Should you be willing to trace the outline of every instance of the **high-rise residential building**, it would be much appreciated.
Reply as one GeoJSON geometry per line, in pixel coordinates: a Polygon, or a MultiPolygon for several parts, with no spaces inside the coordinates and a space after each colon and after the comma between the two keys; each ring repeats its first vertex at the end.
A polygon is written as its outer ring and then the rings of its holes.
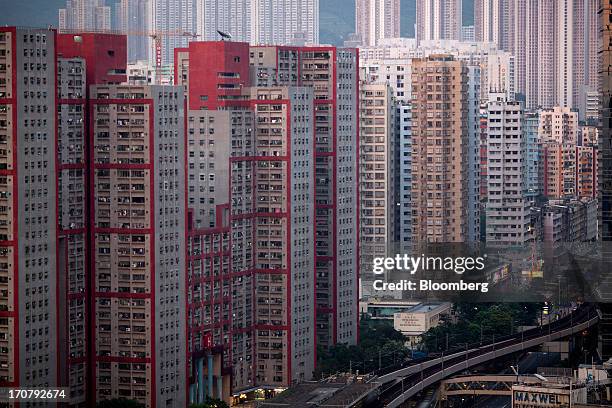
{"type": "Polygon", "coordinates": [[[464,242],[467,236],[468,188],[469,167],[466,158],[469,153],[468,145],[469,129],[465,119],[468,115],[468,71],[466,65],[449,55],[433,55],[427,58],[413,60],[412,80],[413,84],[412,127],[412,213],[413,241],[417,243],[436,242],[464,242]]]}
{"type": "Polygon", "coordinates": [[[59,26],[59,31],[94,31],[99,32],[111,30],[111,7],[106,6],[105,0],[66,0],[66,7],[59,10],[58,14],[59,26]]]}
{"type": "Polygon", "coordinates": [[[200,42],[176,51],[176,83],[186,86],[188,101],[188,137],[190,153],[188,157],[190,242],[226,242],[223,233],[231,238],[229,251],[192,250],[193,261],[190,265],[190,342],[189,356],[193,401],[211,392],[221,395],[225,392],[225,372],[231,372],[231,389],[237,391],[262,387],[283,387],[311,377],[317,344],[355,343],[357,332],[357,240],[358,234],[357,191],[357,67],[356,50],[338,50],[333,47],[249,47],[247,43],[225,42],[200,42]],[[202,251],[212,260],[211,269],[199,262],[202,251]],[[213,289],[205,278],[208,274],[216,276],[213,289]],[[231,134],[231,144],[217,138],[231,134]],[[219,360],[225,371],[216,369],[219,360]],[[211,310],[210,300],[219,307],[211,310]],[[222,273],[231,266],[231,275],[222,273]],[[189,80],[204,77],[210,81],[189,80]],[[229,184],[215,181],[230,180],[229,184]]]}
{"type": "MultiPolygon", "coordinates": [[[[200,33],[195,32],[196,28],[196,15],[195,0],[149,0],[147,18],[150,32],[158,32],[167,34],[161,36],[161,50],[160,61],[161,65],[173,65],[174,49],[186,46],[190,38],[200,33]]],[[[150,59],[157,64],[157,60],[158,56],[151,55],[150,59]]]]}
{"type": "Polygon", "coordinates": [[[319,0],[252,0],[251,8],[252,16],[251,43],[262,45],[302,45],[306,44],[313,45],[319,44],[319,0]]]}
{"type": "Polygon", "coordinates": [[[362,80],[372,83],[389,83],[393,89],[395,98],[401,102],[410,102],[412,97],[412,87],[411,74],[413,58],[422,58],[435,54],[449,54],[471,66],[479,67],[480,93],[479,98],[484,101],[489,99],[489,94],[505,93],[508,100],[514,100],[516,93],[516,72],[515,60],[511,53],[497,50],[494,44],[480,44],[478,48],[471,44],[453,40],[437,41],[424,41],[417,47],[415,41],[403,41],[404,39],[384,40],[378,47],[360,47],[360,75],[362,80]]]}
{"type": "MultiPolygon", "coordinates": [[[[612,240],[612,26],[610,22],[612,18],[612,5],[602,1],[599,12],[601,28],[600,39],[602,45],[600,74],[602,88],[601,103],[601,131],[599,137],[598,147],[599,155],[598,160],[599,164],[598,179],[599,205],[599,230],[602,240],[607,241],[612,240]]],[[[608,355],[612,355],[612,337],[608,344],[608,355]]]]}
{"type": "Polygon", "coordinates": [[[67,304],[58,302],[67,275],[58,259],[58,188],[55,177],[58,167],[56,137],[56,88],[55,31],[4,27],[0,29],[0,161],[0,280],[1,303],[0,312],[0,381],[3,386],[20,387],[35,387],[62,386],[65,373],[63,362],[67,350],[64,343],[66,326],[65,316],[67,304]]]}
{"type": "Polygon", "coordinates": [[[416,36],[417,42],[432,40],[461,40],[462,22],[462,0],[416,0],[416,36]]]}
{"type": "Polygon", "coordinates": [[[531,222],[530,214],[525,197],[525,185],[523,176],[524,166],[524,147],[522,123],[523,114],[520,102],[508,101],[501,99],[488,102],[487,172],[488,186],[486,208],[486,243],[492,245],[523,245],[531,239],[529,228],[531,222]]]}
{"type": "MultiPolygon", "coordinates": [[[[588,103],[599,90],[597,74],[599,44],[597,10],[598,0],[556,0],[552,1],[536,0],[532,1],[520,0],[513,0],[510,8],[513,21],[514,45],[510,48],[516,57],[517,75],[517,92],[525,99],[526,109],[550,108],[557,105],[578,109],[582,121],[586,116],[588,103]]],[[[487,5],[492,2],[482,2],[487,5]]]]}
{"type": "Polygon", "coordinates": [[[554,108],[540,111],[539,116],[539,126],[538,130],[539,136],[542,141],[552,141],[561,145],[570,145],[575,146],[578,142],[579,129],[578,124],[578,113],[566,107],[555,106],[554,108]]]}
{"type": "Polygon", "coordinates": [[[474,22],[475,40],[479,42],[486,42],[495,43],[499,49],[507,51],[512,51],[514,46],[514,19],[515,15],[513,7],[514,0],[474,0],[474,22]]]}
{"type": "Polygon", "coordinates": [[[149,59],[149,36],[146,34],[149,30],[149,24],[148,20],[149,16],[147,12],[148,0],[122,0],[116,4],[116,24],[112,29],[128,35],[128,46],[127,50],[128,54],[127,58],[128,62],[144,61],[149,59]]]}
{"type": "Polygon", "coordinates": [[[461,31],[461,41],[464,42],[474,42],[475,40],[475,27],[472,25],[468,26],[462,26],[461,31]]]}
{"type": "Polygon", "coordinates": [[[251,47],[252,73],[254,77],[253,85],[266,86],[273,84],[292,84],[314,87],[316,104],[315,113],[316,217],[317,329],[318,344],[353,343],[357,340],[355,305],[357,297],[354,278],[358,267],[358,252],[351,242],[358,242],[358,175],[357,171],[358,97],[358,53],[356,49],[341,49],[327,46],[292,49],[288,47],[251,47]]]}
{"type": "MultiPolygon", "coordinates": [[[[176,50],[175,62],[176,70],[175,82],[185,87],[187,97],[188,155],[187,161],[189,250],[188,277],[188,321],[189,329],[187,358],[190,389],[190,402],[202,402],[206,395],[226,395],[231,390],[251,389],[257,386],[256,369],[255,314],[256,310],[255,281],[269,276],[256,277],[254,242],[255,231],[254,198],[255,162],[237,159],[253,156],[255,147],[253,131],[255,112],[250,106],[249,46],[245,43],[229,42],[194,42],[184,49],[176,50]],[[210,81],[190,80],[206,76],[210,81]],[[231,134],[231,140],[224,139],[231,134]]],[[[278,299],[284,291],[276,293],[289,278],[285,269],[271,278],[275,286],[273,299],[270,303],[268,291],[261,294],[261,304],[279,308],[278,299]]],[[[260,335],[271,336],[275,348],[280,344],[287,345],[290,330],[270,330],[260,335]]],[[[280,366],[286,362],[275,352],[269,358],[280,366]]],[[[287,316],[277,316],[287,323],[287,316]]],[[[276,328],[283,329],[282,324],[275,324],[276,328]]],[[[281,369],[278,376],[284,377],[281,369]]]]}
{"type": "Polygon", "coordinates": [[[361,83],[360,88],[359,170],[360,252],[360,271],[362,271],[362,296],[375,294],[365,290],[372,285],[365,284],[366,280],[373,281],[375,276],[372,271],[374,257],[386,257],[395,255],[396,230],[398,198],[396,188],[396,151],[397,147],[396,122],[396,109],[392,91],[387,84],[371,84],[361,83]]]}
{"type": "Polygon", "coordinates": [[[467,146],[467,156],[463,157],[467,164],[468,169],[467,176],[467,204],[466,202],[467,224],[466,241],[471,243],[480,241],[480,139],[481,135],[480,124],[480,118],[481,70],[478,65],[468,65],[467,112],[468,137],[466,142],[467,146]]]}
{"type": "Polygon", "coordinates": [[[526,111],[523,118],[524,164],[524,177],[526,197],[533,201],[536,197],[542,193],[542,187],[541,182],[542,178],[541,169],[541,144],[538,136],[539,120],[538,112],[526,111]]]}
{"type": "Polygon", "coordinates": [[[557,88],[555,80],[557,70],[555,52],[557,43],[555,33],[555,27],[561,23],[557,20],[558,14],[555,13],[555,2],[538,1],[537,2],[538,23],[537,30],[537,37],[528,39],[528,44],[535,40],[537,46],[536,50],[537,68],[537,91],[536,104],[533,108],[549,108],[553,106],[559,105],[556,100],[556,92],[557,88]]]}
{"type": "Polygon", "coordinates": [[[538,35],[540,14],[538,8],[539,2],[535,0],[513,0],[511,12],[514,14],[514,25],[513,29],[515,46],[513,52],[515,57],[516,75],[516,92],[520,95],[519,99],[524,101],[526,109],[532,110],[536,109],[540,106],[538,100],[538,69],[540,62],[538,51],[538,35]]]}
{"type": "Polygon", "coordinates": [[[248,0],[196,0],[196,32],[198,36],[198,40],[211,41],[220,39],[220,35],[217,30],[230,34],[233,41],[244,42],[250,42],[252,37],[252,27],[253,21],[252,2],[248,0]]]}
{"type": "Polygon", "coordinates": [[[600,49],[599,34],[599,19],[598,12],[600,0],[582,0],[570,2],[570,5],[573,9],[573,15],[572,60],[570,64],[573,66],[572,106],[578,109],[581,120],[588,119],[589,105],[594,95],[598,95],[600,88],[598,72],[599,66],[599,58],[598,54],[600,49]]]}
{"type": "Polygon", "coordinates": [[[91,203],[92,228],[90,233],[92,260],[92,306],[91,325],[95,370],[90,385],[96,400],[124,397],[142,402],[148,407],[187,405],[187,388],[185,383],[186,363],[186,259],[186,196],[184,171],[185,139],[184,99],[182,87],[115,85],[96,85],[91,88],[90,111],[91,160],[89,164],[93,199],[91,203]]]}
{"type": "Polygon", "coordinates": [[[409,253],[411,247],[412,233],[411,192],[412,184],[412,122],[411,105],[408,103],[398,103],[397,104],[396,122],[397,144],[396,154],[397,160],[396,167],[398,170],[396,180],[396,187],[399,204],[399,212],[397,222],[398,234],[397,232],[398,250],[404,253],[409,253]]]}
{"type": "MultiPolygon", "coordinates": [[[[601,45],[599,78],[601,82],[601,120],[600,124],[601,130],[598,146],[598,227],[599,238],[603,241],[612,241],[612,24],[612,4],[602,1],[599,10],[599,22],[600,32],[598,37],[601,45]]],[[[612,358],[612,335],[607,333],[612,333],[612,307],[604,302],[602,306],[602,316],[600,336],[602,347],[602,358],[612,358]]],[[[607,301],[612,298],[612,291],[608,289],[605,293],[601,293],[602,298],[607,301]]],[[[606,250],[607,259],[610,259],[610,251],[606,250]]],[[[605,242],[604,248],[609,244],[605,242]]]]}
{"type": "Polygon", "coordinates": [[[73,400],[79,404],[85,404],[95,398],[91,384],[96,377],[95,352],[91,325],[94,309],[91,282],[92,258],[93,254],[89,246],[92,225],[90,221],[92,194],[90,156],[91,146],[89,113],[87,102],[90,85],[119,83],[125,81],[126,51],[126,36],[94,33],[57,34],[56,49],[58,60],[57,88],[58,92],[58,196],[59,208],[58,217],[60,262],[68,277],[66,288],[67,300],[68,332],[65,337],[68,356],[64,361],[68,372],[63,378],[70,387],[73,400]]]}
{"type": "Polygon", "coordinates": [[[400,37],[400,0],[356,0],[355,7],[356,29],[356,33],[360,38],[361,44],[371,46],[376,46],[381,38],[396,38],[400,37]]]}
{"type": "Polygon", "coordinates": [[[89,253],[87,247],[88,210],[87,206],[88,198],[86,123],[85,115],[87,108],[86,91],[85,60],[81,58],[57,58],[57,94],[58,98],[57,113],[57,142],[58,216],[58,249],[60,269],[66,275],[66,284],[61,286],[59,302],[68,319],[68,324],[64,342],[60,347],[67,369],[62,381],[70,386],[71,404],[77,405],[86,403],[87,393],[89,337],[88,329],[89,315],[89,253]]]}
{"type": "Polygon", "coordinates": [[[480,148],[480,152],[479,156],[480,160],[480,184],[479,197],[482,202],[487,197],[488,193],[487,149],[488,127],[488,110],[486,102],[482,102],[480,106],[478,121],[480,148]]]}

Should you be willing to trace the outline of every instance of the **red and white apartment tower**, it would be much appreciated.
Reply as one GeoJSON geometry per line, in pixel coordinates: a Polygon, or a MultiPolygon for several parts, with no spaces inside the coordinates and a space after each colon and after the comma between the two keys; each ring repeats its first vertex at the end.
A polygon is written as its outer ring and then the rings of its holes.
{"type": "Polygon", "coordinates": [[[198,401],[205,395],[224,396],[225,390],[273,389],[311,378],[316,360],[316,344],[353,343],[357,341],[357,243],[358,225],[357,200],[357,55],[355,50],[337,50],[332,47],[321,48],[251,47],[245,43],[221,42],[191,42],[189,47],[175,50],[175,83],[186,88],[188,111],[188,198],[189,216],[188,303],[190,370],[192,388],[191,401],[198,401]]]}

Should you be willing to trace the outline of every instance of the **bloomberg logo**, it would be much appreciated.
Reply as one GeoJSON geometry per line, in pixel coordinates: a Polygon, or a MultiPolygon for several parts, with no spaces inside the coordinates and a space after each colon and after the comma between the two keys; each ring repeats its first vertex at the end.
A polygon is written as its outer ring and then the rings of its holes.
{"type": "Polygon", "coordinates": [[[558,406],[562,404],[560,400],[560,395],[552,394],[539,393],[516,391],[514,397],[514,402],[523,402],[531,404],[536,404],[550,406],[558,406]]]}

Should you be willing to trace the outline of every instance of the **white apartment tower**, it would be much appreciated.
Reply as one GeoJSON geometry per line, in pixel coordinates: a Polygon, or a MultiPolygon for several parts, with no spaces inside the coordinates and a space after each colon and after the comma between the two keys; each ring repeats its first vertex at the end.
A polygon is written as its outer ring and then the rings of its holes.
{"type": "Polygon", "coordinates": [[[514,45],[510,49],[516,55],[517,79],[517,92],[525,98],[525,109],[550,108],[556,105],[579,109],[581,119],[586,116],[587,101],[599,92],[597,75],[599,42],[598,32],[599,26],[597,15],[598,0],[532,0],[513,0],[509,8],[512,12],[514,45]]]}
{"type": "Polygon", "coordinates": [[[524,146],[522,128],[522,110],[519,102],[507,101],[500,99],[488,103],[487,111],[488,115],[487,130],[488,134],[486,143],[487,155],[488,188],[486,210],[487,219],[486,232],[486,243],[493,245],[519,245],[529,241],[530,237],[529,226],[530,222],[529,211],[526,204],[523,172],[524,160],[524,146]]]}
{"type": "Polygon", "coordinates": [[[462,0],[417,0],[416,5],[416,37],[418,42],[430,40],[461,40],[462,20],[462,0]]]}
{"type": "MultiPolygon", "coordinates": [[[[186,47],[191,35],[196,35],[195,30],[195,13],[194,0],[149,0],[148,17],[150,31],[154,32],[177,33],[172,35],[166,35],[162,36],[161,45],[161,62],[163,65],[172,64],[174,60],[174,48],[186,47]]],[[[153,62],[155,62],[155,56],[153,56],[153,62]]]]}
{"type": "MultiPolygon", "coordinates": [[[[395,120],[396,108],[392,90],[388,84],[361,84],[360,89],[359,169],[360,225],[360,268],[363,282],[367,279],[373,280],[372,267],[374,257],[394,256],[391,244],[395,241],[396,219],[396,164],[396,125],[395,120]]],[[[362,294],[375,295],[366,291],[372,285],[362,284],[362,294]]]]}
{"type": "Polygon", "coordinates": [[[400,37],[400,0],[356,0],[356,11],[355,15],[356,19],[356,33],[360,36],[362,45],[376,46],[381,38],[396,38],[400,37]]]}
{"type": "Polygon", "coordinates": [[[59,10],[58,14],[59,26],[60,31],[66,30],[85,31],[111,31],[111,7],[105,5],[105,0],[67,0],[65,8],[59,10]]]}
{"type": "MultiPolygon", "coordinates": [[[[121,0],[116,6],[116,25],[113,29],[123,33],[138,32],[144,33],[148,31],[149,24],[148,20],[147,7],[148,0],[121,0]]],[[[134,35],[128,34],[128,62],[144,61],[149,58],[149,37],[145,35],[134,35]]]]}
{"type": "Polygon", "coordinates": [[[252,12],[252,34],[251,43],[262,45],[285,45],[294,44],[298,45],[319,43],[319,0],[252,0],[251,8],[252,12]]]}
{"type": "Polygon", "coordinates": [[[474,14],[475,40],[481,42],[488,42],[495,43],[501,49],[508,51],[513,50],[514,40],[514,11],[512,7],[514,0],[474,0],[474,14]]]}
{"type": "Polygon", "coordinates": [[[234,41],[247,42],[251,41],[252,31],[252,2],[248,0],[196,0],[196,31],[199,41],[208,41],[219,40],[220,36],[217,30],[231,34],[234,41]]]}

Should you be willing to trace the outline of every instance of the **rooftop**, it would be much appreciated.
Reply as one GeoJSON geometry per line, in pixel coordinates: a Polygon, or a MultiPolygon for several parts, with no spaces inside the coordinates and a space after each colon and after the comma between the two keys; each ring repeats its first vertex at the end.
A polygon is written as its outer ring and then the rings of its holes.
{"type": "Polygon", "coordinates": [[[286,407],[297,408],[312,408],[316,407],[327,408],[342,406],[349,407],[363,399],[371,391],[379,385],[373,382],[367,382],[370,377],[352,376],[348,375],[333,378],[318,382],[308,382],[302,383],[290,388],[272,399],[257,403],[257,408],[282,408],[286,407]]]}

